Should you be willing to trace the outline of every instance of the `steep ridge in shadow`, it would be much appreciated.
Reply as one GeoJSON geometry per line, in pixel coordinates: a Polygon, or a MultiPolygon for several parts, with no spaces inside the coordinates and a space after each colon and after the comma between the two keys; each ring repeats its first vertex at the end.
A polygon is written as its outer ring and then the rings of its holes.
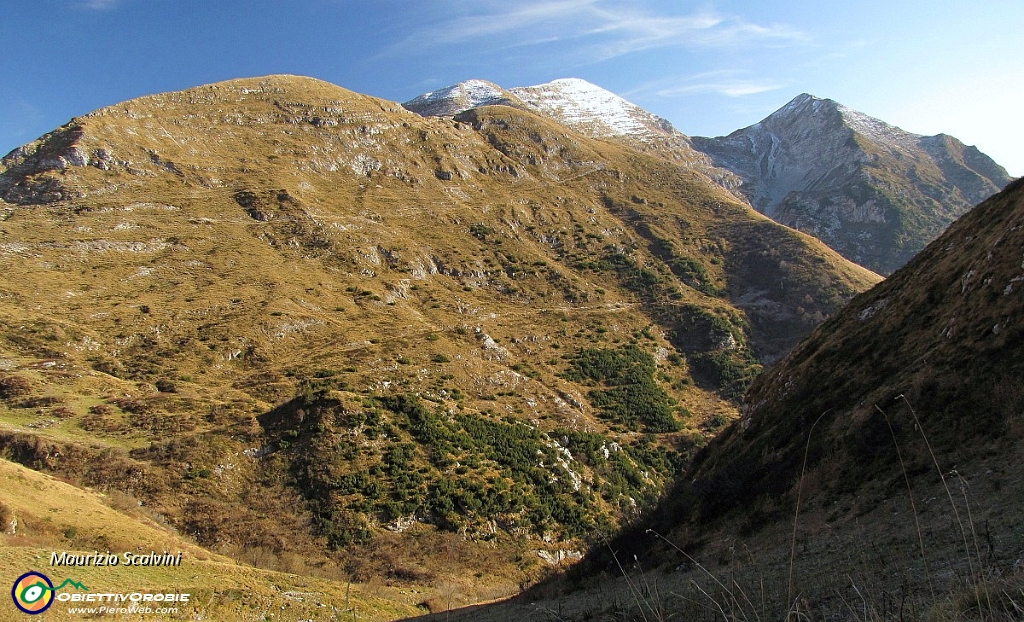
{"type": "Polygon", "coordinates": [[[966,214],[901,270],[857,298],[753,383],[745,398],[744,415],[702,450],[656,510],[592,551],[567,574],[498,607],[467,612],[465,619],[500,619],[504,616],[557,612],[558,619],[577,620],[608,616],[618,619],[781,619],[791,616],[815,619],[1017,619],[1024,580],[1024,540],[1017,520],[1024,508],[1024,481],[1017,466],[1024,455],[1024,325],[1020,313],[1024,282],[1024,182],[1018,181],[966,214]]]}

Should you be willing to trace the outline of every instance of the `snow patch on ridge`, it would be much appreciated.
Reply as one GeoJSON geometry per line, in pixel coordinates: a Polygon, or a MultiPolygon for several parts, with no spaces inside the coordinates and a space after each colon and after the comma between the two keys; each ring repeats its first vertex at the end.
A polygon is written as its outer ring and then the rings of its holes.
{"type": "Polygon", "coordinates": [[[517,87],[509,90],[529,105],[546,114],[558,118],[574,129],[605,130],[599,133],[611,136],[624,135],[649,135],[654,134],[649,124],[661,121],[638,106],[604,89],[578,78],[568,78],[528,87],[517,87]]]}
{"type": "Polygon", "coordinates": [[[682,136],[670,123],[613,93],[579,78],[566,78],[539,85],[506,89],[485,80],[474,79],[423,94],[403,104],[405,108],[423,116],[452,116],[479,106],[500,104],[517,106],[531,110],[590,136],[602,138],[627,137],[644,141],[656,138],[677,138],[682,136]]]}
{"type": "Polygon", "coordinates": [[[876,118],[838,104],[837,108],[849,127],[855,131],[870,138],[874,141],[882,144],[892,149],[904,151],[910,147],[916,146],[921,136],[907,132],[897,127],[888,124],[876,118]]]}
{"type": "Polygon", "coordinates": [[[403,104],[404,107],[424,116],[451,116],[470,109],[480,106],[503,103],[509,103],[508,92],[495,84],[484,80],[472,79],[421,95],[403,104]]]}

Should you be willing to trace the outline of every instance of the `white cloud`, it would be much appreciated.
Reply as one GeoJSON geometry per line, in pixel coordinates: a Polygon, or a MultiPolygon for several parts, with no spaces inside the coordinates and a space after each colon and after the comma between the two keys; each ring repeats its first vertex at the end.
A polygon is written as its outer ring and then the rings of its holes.
{"type": "Polygon", "coordinates": [[[738,97],[766,92],[779,89],[781,85],[769,84],[737,83],[710,83],[706,84],[693,85],[687,88],[682,88],[660,92],[659,95],[666,96],[678,95],[688,93],[710,92],[725,95],[731,97],[738,97]]]}
{"type": "Polygon", "coordinates": [[[574,18],[590,10],[599,0],[546,0],[512,7],[506,7],[473,15],[458,17],[438,28],[432,27],[429,37],[435,43],[453,43],[529,30],[549,31],[552,25],[560,26],[570,24],[574,18]]]}
{"type": "Polygon", "coordinates": [[[660,16],[627,11],[613,10],[599,13],[606,23],[601,32],[613,35],[613,40],[603,45],[604,56],[608,58],[648,49],[667,47],[712,48],[733,47],[760,41],[799,40],[804,37],[797,31],[785,26],[763,26],[747,22],[739,18],[722,16],[714,13],[698,13],[686,16],[660,16]]]}
{"type": "Polygon", "coordinates": [[[784,88],[782,84],[773,83],[736,81],[723,81],[719,82],[704,82],[674,86],[658,90],[654,93],[661,97],[670,97],[698,93],[714,93],[731,97],[739,97],[767,92],[784,88]]]}

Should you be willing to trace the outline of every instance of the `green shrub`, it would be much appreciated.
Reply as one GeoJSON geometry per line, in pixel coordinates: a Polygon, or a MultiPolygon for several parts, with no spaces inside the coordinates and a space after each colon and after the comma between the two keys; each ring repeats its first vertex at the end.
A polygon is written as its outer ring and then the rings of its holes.
{"type": "Polygon", "coordinates": [[[695,354],[691,359],[692,365],[696,372],[709,380],[713,385],[717,386],[725,397],[737,400],[741,399],[747,388],[761,370],[761,366],[745,351],[741,352],[720,350],[695,354]]]}
{"type": "Polygon", "coordinates": [[[673,415],[675,407],[672,399],[657,383],[654,376],[657,367],[652,357],[633,343],[616,349],[584,349],[569,358],[570,367],[563,375],[566,379],[586,383],[599,383],[601,388],[588,391],[588,400],[607,419],[621,423],[634,431],[641,427],[651,432],[666,432],[678,430],[679,424],[673,415]]]}
{"type": "Polygon", "coordinates": [[[155,386],[158,391],[162,393],[176,393],[177,389],[176,385],[173,381],[166,379],[161,379],[156,381],[155,386]]]}
{"type": "Polygon", "coordinates": [[[481,240],[486,240],[486,237],[494,233],[494,229],[487,225],[482,223],[476,223],[470,226],[469,231],[473,236],[481,240]]]}

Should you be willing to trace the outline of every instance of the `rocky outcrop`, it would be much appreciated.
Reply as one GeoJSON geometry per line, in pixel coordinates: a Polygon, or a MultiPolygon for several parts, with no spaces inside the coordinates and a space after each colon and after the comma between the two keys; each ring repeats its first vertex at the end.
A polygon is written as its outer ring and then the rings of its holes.
{"type": "MultiPolygon", "coordinates": [[[[30,144],[17,148],[0,161],[0,198],[9,203],[22,204],[52,203],[77,196],[75,192],[64,186],[57,173],[73,166],[81,167],[89,164],[93,159],[76,144],[82,133],[81,128],[72,123],[44,136],[30,144]]],[[[95,154],[96,161],[101,162],[99,154],[95,154]]]]}

